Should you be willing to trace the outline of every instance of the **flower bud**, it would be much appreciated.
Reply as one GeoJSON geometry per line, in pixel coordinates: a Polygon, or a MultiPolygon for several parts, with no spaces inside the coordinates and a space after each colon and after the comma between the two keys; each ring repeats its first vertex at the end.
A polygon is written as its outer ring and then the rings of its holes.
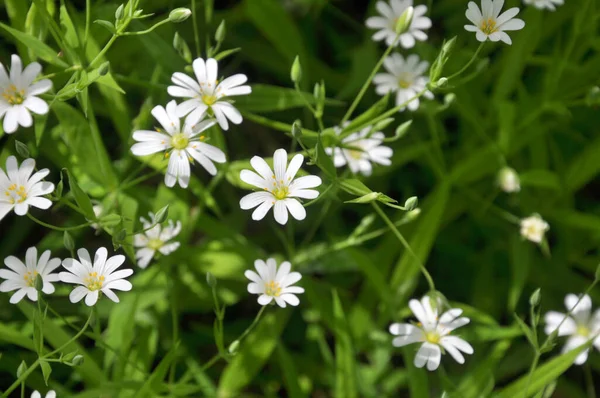
{"type": "Polygon", "coordinates": [[[293,123],[292,128],[292,136],[297,139],[301,138],[302,136],[302,126],[300,120],[297,120],[293,123]]]}
{"type": "Polygon", "coordinates": [[[405,202],[404,207],[405,207],[407,211],[411,211],[415,209],[417,207],[418,203],[418,198],[415,196],[411,197],[409,197],[405,202]]]}
{"type": "Polygon", "coordinates": [[[173,46],[175,49],[181,56],[186,62],[191,63],[192,61],[192,55],[188,45],[187,44],[183,38],[176,32],[174,36],[173,42],[173,46]]]}
{"type": "Polygon", "coordinates": [[[30,157],[30,153],[28,148],[27,145],[22,142],[18,140],[15,140],[15,149],[17,153],[20,156],[24,158],[28,158],[30,157]]]}
{"type": "Polygon", "coordinates": [[[122,19],[123,15],[124,5],[122,4],[116,9],[115,14],[115,19],[117,22],[122,19]]]}
{"type": "Polygon", "coordinates": [[[64,245],[66,249],[72,252],[74,250],[75,246],[74,241],[72,236],[68,231],[64,231],[63,240],[64,245]]]}
{"type": "Polygon", "coordinates": [[[215,40],[217,43],[221,43],[224,39],[226,35],[226,25],[225,20],[223,20],[218,27],[215,33],[215,40]]]}
{"type": "Polygon", "coordinates": [[[228,348],[228,352],[233,355],[237,354],[237,352],[239,348],[240,343],[239,340],[235,340],[230,344],[228,348]]]}
{"type": "Polygon", "coordinates": [[[302,76],[302,70],[301,65],[299,60],[299,56],[296,56],[291,69],[291,81],[297,84],[300,83],[302,76]]]}
{"type": "Polygon", "coordinates": [[[366,203],[370,203],[378,200],[381,194],[382,193],[376,192],[371,192],[369,193],[352,200],[344,202],[347,203],[359,203],[363,204],[366,203]]]}
{"type": "Polygon", "coordinates": [[[436,83],[436,87],[440,88],[446,85],[448,81],[449,80],[445,77],[442,77],[438,79],[436,83]]]}
{"type": "Polygon", "coordinates": [[[178,23],[182,22],[186,20],[190,17],[192,13],[190,9],[186,8],[177,8],[173,10],[170,13],[168,18],[170,22],[174,23],[178,23]]]}
{"type": "Polygon", "coordinates": [[[498,184],[503,191],[509,193],[520,192],[520,180],[518,175],[515,170],[509,167],[504,167],[499,171],[498,176],[498,184]]]}
{"type": "Polygon", "coordinates": [[[71,362],[73,366],[78,366],[82,365],[84,361],[84,357],[81,355],[76,355],[71,362]]]}
{"type": "Polygon", "coordinates": [[[43,280],[42,276],[38,274],[37,276],[36,274],[34,281],[34,285],[35,289],[39,292],[41,292],[43,288],[43,280]]]}
{"type": "Polygon", "coordinates": [[[16,372],[17,378],[20,378],[24,371],[26,371],[28,367],[27,366],[25,361],[23,360],[18,367],[16,372]]]}
{"type": "Polygon", "coordinates": [[[209,286],[209,287],[214,288],[217,284],[217,280],[212,273],[208,272],[206,274],[206,281],[209,286]]]}
{"type": "Polygon", "coordinates": [[[110,70],[110,63],[108,60],[101,65],[100,66],[98,69],[99,76],[103,76],[107,74],[110,70]]]}
{"type": "Polygon", "coordinates": [[[167,219],[169,211],[169,205],[167,205],[162,208],[155,214],[154,221],[157,224],[163,223],[167,219]]]}
{"type": "Polygon", "coordinates": [[[529,303],[531,307],[536,307],[539,305],[541,298],[541,289],[539,288],[532,293],[529,299],[529,303]]]}
{"type": "Polygon", "coordinates": [[[411,5],[403,12],[396,22],[395,29],[395,33],[399,35],[408,31],[411,25],[414,13],[414,9],[411,5]]]}
{"type": "Polygon", "coordinates": [[[414,221],[420,215],[421,211],[421,209],[420,208],[416,208],[410,211],[405,214],[405,218],[407,222],[414,221]]]}

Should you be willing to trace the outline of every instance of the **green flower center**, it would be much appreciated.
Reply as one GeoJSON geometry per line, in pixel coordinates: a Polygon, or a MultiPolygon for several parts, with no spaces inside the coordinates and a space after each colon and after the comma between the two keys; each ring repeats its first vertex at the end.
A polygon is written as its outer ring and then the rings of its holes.
{"type": "Polygon", "coordinates": [[[34,287],[35,283],[35,280],[38,274],[38,272],[37,271],[31,272],[29,271],[24,274],[24,279],[28,286],[30,287],[34,287]]]}
{"type": "Polygon", "coordinates": [[[591,333],[591,330],[585,325],[578,325],[576,332],[576,334],[577,334],[584,337],[589,337],[591,333]]]}
{"type": "Polygon", "coordinates": [[[153,239],[150,239],[147,246],[151,249],[156,250],[160,249],[164,244],[165,243],[161,240],[157,238],[153,239]]]}
{"type": "Polygon", "coordinates": [[[182,133],[178,133],[178,134],[173,135],[171,139],[171,144],[175,149],[180,150],[186,149],[189,143],[189,139],[186,135],[182,133]]]}
{"type": "Polygon", "coordinates": [[[15,85],[11,85],[3,92],[2,97],[11,105],[18,105],[23,103],[25,99],[25,90],[17,90],[17,87],[15,85]]]}
{"type": "Polygon", "coordinates": [[[211,106],[215,103],[217,102],[218,98],[214,95],[208,95],[204,94],[206,95],[202,95],[201,99],[206,105],[211,106]]]}
{"type": "Polygon", "coordinates": [[[430,343],[435,344],[439,344],[441,337],[436,331],[432,331],[430,332],[426,332],[425,335],[425,340],[430,343]]]}

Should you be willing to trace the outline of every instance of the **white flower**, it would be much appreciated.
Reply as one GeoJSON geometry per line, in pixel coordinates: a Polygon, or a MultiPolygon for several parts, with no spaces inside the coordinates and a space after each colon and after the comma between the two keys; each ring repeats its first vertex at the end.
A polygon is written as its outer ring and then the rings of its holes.
{"type": "Polygon", "coordinates": [[[291,268],[290,262],[286,261],[281,264],[278,269],[275,259],[270,258],[265,261],[261,260],[256,260],[254,264],[258,273],[251,270],[245,271],[245,276],[252,282],[248,284],[248,292],[252,294],[259,294],[258,303],[264,306],[268,304],[273,300],[282,308],[286,308],[286,303],[293,306],[299,305],[299,300],[296,294],[304,293],[303,287],[291,286],[301,279],[301,274],[297,272],[290,272],[291,268]]]}
{"type": "Polygon", "coordinates": [[[10,303],[16,304],[26,295],[32,301],[37,301],[38,297],[38,292],[35,287],[35,280],[38,275],[43,281],[42,288],[43,293],[48,294],[54,293],[55,289],[52,283],[59,281],[59,274],[51,272],[61,265],[61,260],[57,258],[50,259],[51,253],[49,249],[42,253],[38,261],[37,250],[34,246],[27,249],[25,257],[25,264],[20,260],[13,256],[9,256],[4,259],[4,264],[11,270],[3,269],[0,270],[0,278],[6,279],[0,286],[0,292],[18,291],[10,297],[10,303]]]}
{"type": "MultiPolygon", "coordinates": [[[[420,92],[426,88],[429,78],[422,75],[429,68],[429,63],[425,61],[421,61],[417,55],[410,55],[405,59],[399,54],[393,54],[384,60],[384,68],[389,72],[377,74],[373,80],[376,87],[377,94],[382,95],[392,92],[396,92],[396,106],[399,106],[414,97],[420,92]]],[[[416,98],[407,104],[409,110],[414,111],[418,109],[419,105],[419,98],[416,98]]],[[[433,95],[430,91],[426,91],[423,95],[427,98],[432,99],[433,95]]]]}
{"type": "MultiPolygon", "coordinates": [[[[104,210],[104,208],[102,204],[97,204],[92,206],[93,211],[96,218],[97,219],[101,216],[104,210]]],[[[100,227],[101,226],[97,223],[94,223],[90,224],[90,227],[96,230],[98,230],[100,227]]]]}
{"type": "MultiPolygon", "coordinates": [[[[333,155],[334,167],[341,167],[347,164],[353,173],[361,173],[366,176],[370,176],[372,172],[372,167],[371,163],[375,163],[387,166],[391,165],[390,157],[394,154],[391,148],[381,145],[385,137],[382,132],[375,132],[371,133],[372,127],[368,126],[358,132],[352,133],[342,140],[345,148],[325,148],[326,154],[333,155]]],[[[335,126],[334,130],[338,136],[343,129],[335,126]]],[[[346,121],[345,125],[350,124],[346,121]]]]}
{"type": "Polygon", "coordinates": [[[478,41],[483,42],[488,39],[494,42],[502,41],[509,45],[513,43],[505,31],[510,31],[521,30],[525,25],[524,21],[515,17],[520,11],[518,7],[511,8],[500,15],[501,10],[504,4],[504,0],[481,0],[481,11],[474,1],[468,2],[468,8],[466,12],[466,17],[474,24],[463,26],[467,31],[476,32],[476,37],[478,41]]]}
{"type": "Polygon", "coordinates": [[[240,124],[243,119],[239,111],[228,101],[226,97],[251,94],[251,87],[243,84],[248,80],[245,74],[236,74],[218,82],[218,62],[212,58],[207,59],[197,58],[192,64],[197,81],[183,73],[177,72],[172,75],[172,82],[176,85],[168,87],[168,92],[172,97],[190,98],[177,106],[177,115],[181,117],[187,115],[193,120],[201,120],[210,108],[223,131],[229,129],[228,119],[235,124],[240,124]]]}
{"type": "Polygon", "coordinates": [[[544,237],[545,232],[549,230],[549,224],[545,221],[537,214],[533,214],[532,216],[522,219],[520,223],[520,233],[522,237],[535,243],[541,243],[544,237]]]}
{"type": "Polygon", "coordinates": [[[520,181],[519,176],[514,169],[509,167],[505,167],[499,171],[498,176],[498,183],[501,189],[505,192],[510,193],[519,192],[521,188],[520,185],[520,181]]]}
{"type": "Polygon", "coordinates": [[[36,114],[46,114],[49,108],[46,102],[36,96],[43,93],[51,89],[53,83],[48,79],[43,79],[34,83],[33,82],[40,72],[42,68],[40,64],[36,62],[31,62],[23,71],[22,62],[19,56],[12,54],[11,61],[10,75],[8,75],[2,63],[0,63],[0,120],[4,115],[3,129],[8,134],[14,133],[19,126],[28,127],[32,126],[33,121],[30,111],[36,114]]]}
{"type": "MultiPolygon", "coordinates": [[[[53,390],[49,390],[45,396],[45,398],[56,398],[56,392],[53,390]]],[[[31,398],[41,398],[41,394],[36,390],[31,394],[31,398]]]]}
{"type": "Polygon", "coordinates": [[[300,154],[295,155],[287,167],[287,152],[283,149],[277,149],[273,155],[274,173],[263,158],[255,156],[249,161],[258,174],[249,170],[242,170],[240,174],[241,180],[256,187],[260,188],[265,192],[254,192],[243,197],[240,201],[241,209],[246,210],[256,208],[252,214],[252,220],[261,220],[272,207],[274,207],[274,218],[280,224],[285,225],[288,220],[288,211],[297,220],[304,220],[307,212],[297,198],[314,199],[319,195],[319,191],[308,188],[314,188],[320,185],[322,181],[318,176],[310,175],[294,179],[303,162],[304,157],[300,154]]]}
{"type": "MultiPolygon", "coordinates": [[[[385,40],[388,46],[392,46],[396,37],[396,24],[399,19],[407,8],[413,6],[413,0],[390,0],[389,5],[383,1],[377,1],[376,7],[381,16],[371,17],[366,20],[366,26],[373,29],[379,29],[373,36],[373,40],[378,41],[385,40]]],[[[410,28],[404,33],[399,36],[399,44],[406,49],[414,47],[416,40],[421,41],[427,40],[427,34],[422,31],[432,26],[431,20],[425,16],[428,8],[424,5],[419,5],[414,8],[414,12],[410,28]]]]}
{"type": "Polygon", "coordinates": [[[133,243],[135,247],[139,248],[136,252],[137,265],[141,268],[146,268],[158,250],[163,255],[168,255],[176,250],[180,246],[180,242],[167,242],[179,234],[181,230],[181,224],[179,220],[174,224],[172,220],[168,220],[168,225],[163,227],[161,224],[157,224],[153,227],[147,230],[154,222],[156,216],[150,211],[148,220],[143,217],[140,218],[144,232],[135,235],[133,243]]]}
{"type": "MultiPolygon", "coordinates": [[[[591,311],[592,305],[591,299],[588,295],[584,295],[576,306],[579,297],[574,294],[570,294],[565,297],[565,306],[568,311],[571,310],[570,316],[559,312],[551,311],[545,314],[544,319],[546,324],[545,329],[545,333],[549,335],[558,328],[558,336],[569,336],[561,352],[565,353],[578,347],[593,339],[593,345],[600,351],[600,309],[596,310],[592,315],[591,311]]],[[[574,363],[580,365],[586,362],[589,350],[586,349],[577,356],[574,363]]]]}
{"type": "Polygon", "coordinates": [[[35,167],[35,160],[30,158],[23,161],[20,167],[19,167],[15,156],[8,156],[6,163],[6,173],[0,169],[0,221],[4,218],[8,212],[14,209],[15,213],[20,216],[27,214],[30,205],[31,206],[46,210],[53,204],[50,200],[41,196],[54,192],[54,184],[47,182],[41,180],[50,173],[48,169],[43,169],[31,175],[35,167]]]}
{"type": "Polygon", "coordinates": [[[450,309],[438,317],[438,309],[432,306],[429,297],[425,296],[421,301],[414,299],[410,300],[409,306],[419,323],[415,325],[404,323],[393,323],[389,329],[390,333],[396,336],[391,343],[396,347],[400,347],[414,343],[423,343],[415,356],[414,363],[416,367],[421,368],[426,365],[428,370],[432,371],[438,368],[441,360],[442,349],[448,352],[458,363],[463,364],[465,360],[461,352],[472,355],[474,351],[470,344],[459,337],[450,335],[452,331],[469,323],[469,319],[465,317],[460,317],[462,310],[456,308],[450,309]]]}
{"type": "Polygon", "coordinates": [[[175,101],[170,101],[165,108],[161,106],[156,106],[152,109],[151,113],[163,127],[164,132],[144,130],[133,132],[133,139],[139,142],[134,144],[131,149],[132,153],[137,156],[143,156],[165,151],[169,161],[165,177],[165,183],[167,187],[173,187],[177,181],[182,188],[187,188],[191,176],[190,164],[195,160],[212,175],[216,174],[217,170],[213,162],[222,163],[226,161],[225,155],[222,150],[214,146],[199,141],[205,138],[199,134],[211,127],[216,123],[212,120],[199,121],[198,119],[192,121],[189,116],[181,129],[181,123],[176,111],[177,106],[175,101]]]}
{"type": "Polygon", "coordinates": [[[70,293],[69,298],[72,303],[76,303],[80,301],[85,297],[85,305],[92,306],[97,302],[100,292],[104,293],[108,298],[114,302],[118,303],[119,299],[112,290],[128,291],[132,289],[132,284],[123,278],[128,277],[133,274],[133,269],[125,269],[114,271],[125,262],[125,256],[121,255],[117,255],[107,258],[108,253],[106,248],[102,247],[95,252],[94,262],[91,260],[89,252],[85,249],[79,249],[77,252],[79,259],[68,258],[62,261],[62,265],[70,272],[60,272],[59,277],[62,282],[82,285],[77,287],[70,293]]]}
{"type": "Polygon", "coordinates": [[[556,6],[559,6],[564,4],[564,0],[524,0],[525,5],[532,5],[537,8],[540,9],[547,9],[552,11],[556,11],[556,6]]]}

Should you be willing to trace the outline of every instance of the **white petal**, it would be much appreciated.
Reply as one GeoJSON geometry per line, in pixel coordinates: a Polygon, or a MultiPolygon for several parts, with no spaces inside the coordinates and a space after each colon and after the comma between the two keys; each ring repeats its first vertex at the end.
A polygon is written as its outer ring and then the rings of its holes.
{"type": "Polygon", "coordinates": [[[274,207],[274,215],[275,219],[279,224],[284,225],[287,223],[288,219],[288,213],[287,208],[283,201],[279,200],[275,202],[274,207]]]}
{"type": "Polygon", "coordinates": [[[18,126],[18,122],[19,112],[18,107],[13,106],[8,109],[4,117],[3,127],[6,134],[10,134],[16,131],[18,126]]]}
{"type": "Polygon", "coordinates": [[[274,154],[273,159],[273,165],[275,176],[277,180],[284,180],[286,172],[287,164],[287,153],[285,149],[277,149],[274,154]]]}
{"type": "Polygon", "coordinates": [[[300,299],[299,301],[298,297],[293,294],[281,294],[279,297],[283,300],[288,304],[294,306],[295,306],[299,305],[300,299]]]}
{"type": "Polygon", "coordinates": [[[116,303],[119,303],[120,301],[116,294],[110,289],[108,288],[104,288],[100,290],[104,293],[104,295],[112,301],[116,303]]]}
{"type": "Polygon", "coordinates": [[[193,62],[192,66],[197,79],[200,83],[205,82],[206,82],[207,79],[206,74],[206,65],[203,59],[202,58],[198,58],[193,61],[193,62]]]}
{"type": "Polygon", "coordinates": [[[76,303],[82,300],[84,296],[89,293],[89,291],[86,287],[82,286],[78,286],[69,294],[69,299],[72,303],[76,303]]]}
{"type": "Polygon", "coordinates": [[[264,159],[258,156],[251,157],[250,164],[265,180],[270,181],[274,175],[273,171],[271,169],[264,159]]]}
{"type": "Polygon", "coordinates": [[[85,299],[85,304],[90,307],[96,304],[97,300],[98,302],[99,293],[96,289],[95,291],[91,291],[86,294],[85,299]]]}
{"type": "Polygon", "coordinates": [[[262,220],[268,212],[273,206],[273,202],[271,201],[265,201],[253,211],[252,215],[252,219],[256,221],[262,220]]]}
{"type": "Polygon", "coordinates": [[[217,174],[217,170],[216,167],[210,159],[202,153],[195,149],[189,148],[186,151],[188,155],[189,155],[201,165],[207,172],[213,176],[217,174]]]}
{"type": "Polygon", "coordinates": [[[268,182],[263,178],[254,172],[249,170],[242,170],[240,173],[240,179],[244,182],[250,185],[263,189],[269,187],[268,182]]]}
{"type": "Polygon", "coordinates": [[[21,300],[25,295],[27,292],[26,288],[23,288],[19,290],[12,295],[9,301],[11,304],[15,304],[21,301],[21,300]]]}
{"type": "Polygon", "coordinates": [[[36,82],[30,86],[27,90],[27,95],[29,96],[33,96],[37,95],[42,94],[48,91],[52,88],[52,81],[48,79],[43,79],[41,80],[36,82]]]}
{"type": "Polygon", "coordinates": [[[246,270],[244,274],[246,277],[247,278],[253,282],[260,284],[262,281],[261,277],[255,272],[251,270],[246,270]]]}
{"type": "Polygon", "coordinates": [[[41,115],[48,113],[49,109],[48,104],[43,100],[37,97],[27,97],[23,103],[23,106],[31,111],[36,114],[41,115]]]}
{"type": "Polygon", "coordinates": [[[273,299],[273,298],[274,297],[263,294],[258,297],[258,303],[264,306],[265,305],[269,304],[273,299]]]}
{"type": "MultiPolygon", "coordinates": [[[[193,79],[189,76],[183,73],[179,72],[175,72],[172,76],[172,82],[177,85],[185,88],[193,92],[198,93],[200,92],[200,87],[198,83],[193,79]]],[[[170,93],[168,93],[171,95],[176,96],[170,93]]]]}
{"type": "Polygon", "coordinates": [[[155,119],[159,122],[165,131],[172,135],[179,131],[179,119],[174,120],[169,117],[166,110],[163,106],[157,105],[151,111],[151,113],[155,119]]]}
{"type": "Polygon", "coordinates": [[[271,193],[267,192],[254,192],[243,197],[240,201],[240,208],[244,210],[252,209],[252,208],[256,207],[265,202],[271,203],[274,199],[271,193]]]}
{"type": "Polygon", "coordinates": [[[294,180],[290,186],[290,191],[299,190],[309,188],[313,188],[321,185],[322,181],[320,177],[312,175],[300,177],[294,180]]]}
{"type": "Polygon", "coordinates": [[[427,369],[431,371],[437,369],[441,360],[441,352],[440,348],[436,345],[429,343],[423,343],[419,349],[416,355],[414,360],[414,364],[416,367],[421,368],[427,364],[427,369]]]}
{"type": "Polygon", "coordinates": [[[247,76],[243,74],[236,74],[234,75],[229,77],[220,82],[217,88],[221,89],[223,91],[233,87],[239,86],[247,82],[247,76]]]}
{"type": "Polygon", "coordinates": [[[282,201],[285,205],[292,216],[293,217],[297,220],[304,220],[306,217],[306,211],[305,209],[299,201],[295,199],[288,198],[282,201]]]}

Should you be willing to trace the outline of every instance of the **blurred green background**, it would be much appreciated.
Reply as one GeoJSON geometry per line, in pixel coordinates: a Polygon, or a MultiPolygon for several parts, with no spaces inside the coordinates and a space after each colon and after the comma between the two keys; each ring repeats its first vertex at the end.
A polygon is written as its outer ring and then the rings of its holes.
{"type": "MultiPolygon", "coordinates": [[[[442,376],[412,367],[415,346],[393,350],[387,336],[388,324],[408,316],[407,300],[428,290],[413,258],[387,233],[357,246],[344,243],[360,223],[372,232],[384,227],[367,206],[343,204],[350,196],[334,190],[319,204],[309,207],[307,221],[280,229],[269,216],[257,223],[237,204],[244,193],[237,175],[253,155],[270,156],[276,148],[292,146],[290,135],[251,120],[254,114],[288,124],[299,118],[307,129],[318,128],[294,92],[273,87],[292,88],[288,72],[297,54],[303,65],[302,89],[311,93],[314,83],[324,80],[330,102],[323,117],[327,128],[337,124],[383,52],[382,44],[372,42],[363,21],[375,12],[374,1],[278,0],[215,1],[213,13],[206,13],[208,2],[197,1],[201,54],[195,52],[192,20],[163,26],[148,35],[119,38],[107,54],[113,77],[124,92],[97,85],[90,86],[87,120],[77,100],[54,103],[44,125],[1,137],[1,165],[15,150],[14,139],[27,143],[39,166],[53,170],[47,180],[58,182],[61,167],[71,169],[89,196],[133,220],[170,203],[170,218],[182,220],[181,249],[133,275],[134,291],[121,294],[120,305],[102,299],[98,307],[105,345],[84,338],[78,347],[87,359],[80,368],[54,366],[50,385],[62,396],[95,397],[138,396],[349,396],[351,390],[365,397],[440,396],[444,388],[462,397],[486,396],[493,386],[500,388],[527,372],[533,353],[511,314],[527,314],[530,292],[542,288],[542,309],[563,311],[564,295],[583,292],[592,281],[599,260],[600,218],[598,174],[600,170],[600,101],[587,95],[600,81],[600,8],[595,0],[569,1],[554,13],[525,7],[519,15],[526,23],[524,30],[511,33],[513,45],[487,43],[468,75],[424,102],[416,113],[397,113],[396,122],[384,131],[390,136],[398,124],[413,118],[410,134],[393,144],[393,166],[377,168],[365,184],[400,201],[416,194],[423,211],[418,219],[400,228],[432,274],[438,290],[473,318],[462,334],[476,349],[463,367],[444,356],[442,376]],[[220,75],[247,73],[251,85],[263,85],[236,104],[246,115],[244,122],[224,133],[214,130],[212,139],[225,150],[229,162],[213,180],[197,167],[189,190],[165,188],[161,174],[137,186],[121,190],[119,183],[140,165],[130,154],[132,130],[153,127],[150,109],[169,100],[166,90],[173,72],[184,71],[186,62],[171,46],[176,31],[186,40],[195,56],[205,56],[206,42],[223,19],[228,29],[222,49],[242,48],[220,63],[220,75]],[[220,361],[205,372],[201,368],[217,351],[213,336],[213,302],[204,275],[209,271],[217,277],[219,297],[228,305],[225,320],[225,346],[249,325],[260,307],[247,292],[243,273],[256,259],[271,256],[289,260],[304,276],[300,284],[306,289],[298,309],[271,308],[231,362],[220,361]],[[507,221],[502,210],[521,218],[538,211],[551,225],[548,237],[551,255],[546,257],[535,245],[520,238],[518,226],[507,221]],[[495,179],[504,159],[521,175],[522,192],[510,195],[499,192],[495,179]],[[174,321],[180,343],[177,356],[173,383],[159,363],[173,347],[174,321]],[[103,142],[102,156],[95,156],[93,135],[103,142]],[[292,235],[295,247],[284,246],[285,232],[292,235]],[[450,92],[456,95],[449,105],[443,102],[450,92]]],[[[454,73],[468,61],[479,44],[465,29],[465,0],[426,1],[433,24],[427,41],[401,54],[415,53],[432,63],[444,39],[459,36],[444,75],[454,73]]],[[[31,363],[31,303],[8,304],[9,294],[0,295],[0,375],[3,389],[12,383],[21,359],[31,363]]],[[[52,249],[54,255],[67,258],[60,233],[46,231],[29,220],[12,215],[1,221],[0,256],[22,256],[29,245],[52,249]]],[[[60,51],[39,15],[28,17],[31,1],[3,0],[0,4],[1,23],[44,39],[56,52],[60,51]]],[[[584,368],[573,367],[559,380],[555,397],[586,397],[584,368]]],[[[190,7],[190,2],[149,0],[139,6],[155,16],[129,26],[139,31],[165,18],[174,7],[190,7]]],[[[52,307],[70,321],[82,323],[87,310],[68,301],[66,287],[49,299],[52,307]]],[[[35,54],[1,28],[0,60],[5,66],[15,50],[29,63],[35,54]]],[[[38,217],[55,225],[77,225],[84,220],[66,207],[55,206],[38,217]]],[[[59,345],[75,332],[54,316],[44,332],[49,346],[59,345]]],[[[76,247],[111,247],[110,235],[89,230],[75,233],[76,247]]],[[[85,58],[90,61],[111,35],[105,28],[93,23],[85,58]]],[[[118,1],[92,1],[92,18],[113,21],[118,1]]],[[[85,1],[64,1],[77,30],[82,31],[85,20],[85,1]]],[[[370,88],[355,115],[366,110],[380,98],[370,88]]],[[[44,390],[41,372],[34,372],[27,382],[30,387],[44,390]]],[[[600,359],[596,351],[587,362],[598,378],[600,359]]],[[[68,73],[53,78],[55,92],[67,82],[68,73]]],[[[44,74],[60,71],[42,60],[44,74]]],[[[593,303],[600,304],[600,291],[591,291],[593,303]]],[[[524,7],[519,1],[507,1],[507,6],[524,7]]],[[[404,214],[391,212],[390,217],[399,221],[404,214]]],[[[59,22],[58,1],[53,16],[59,22]]],[[[541,360],[558,354],[557,348],[541,360]]]]}

